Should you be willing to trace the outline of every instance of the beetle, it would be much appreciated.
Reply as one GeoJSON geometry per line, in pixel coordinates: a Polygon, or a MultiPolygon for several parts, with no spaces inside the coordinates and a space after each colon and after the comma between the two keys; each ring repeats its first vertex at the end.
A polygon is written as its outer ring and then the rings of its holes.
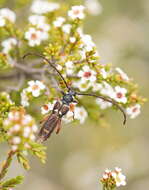
{"type": "Polygon", "coordinates": [[[41,58],[49,64],[57,73],[64,83],[67,89],[67,92],[61,91],[62,97],[60,101],[56,101],[56,103],[55,103],[51,114],[45,118],[44,118],[42,122],[43,124],[38,134],[37,142],[43,142],[47,140],[55,129],[56,129],[56,133],[58,134],[61,128],[61,121],[63,117],[67,114],[70,109],[70,105],[73,103],[77,103],[78,102],[74,99],[77,95],[82,96],[89,96],[102,99],[103,100],[111,103],[117,107],[122,113],[124,118],[123,122],[124,126],[126,122],[126,116],[125,112],[121,106],[114,100],[111,98],[91,93],[86,93],[78,92],[71,88],[67,83],[65,79],[60,72],[56,67],[54,63],[42,55],[35,53],[28,53],[23,56],[23,59],[28,56],[32,56],[31,55],[40,57],[41,58]]]}
{"type": "Polygon", "coordinates": [[[58,134],[61,128],[61,121],[63,117],[67,114],[70,109],[70,107],[71,103],[75,103],[78,101],[74,100],[74,98],[75,92],[70,90],[68,93],[64,93],[63,91],[63,96],[61,100],[57,100],[53,107],[52,113],[41,121],[41,124],[43,121],[43,125],[40,130],[38,134],[38,139],[37,137],[38,142],[43,142],[47,140],[50,136],[54,130],[55,128],[56,130],[56,134],[58,134]]]}

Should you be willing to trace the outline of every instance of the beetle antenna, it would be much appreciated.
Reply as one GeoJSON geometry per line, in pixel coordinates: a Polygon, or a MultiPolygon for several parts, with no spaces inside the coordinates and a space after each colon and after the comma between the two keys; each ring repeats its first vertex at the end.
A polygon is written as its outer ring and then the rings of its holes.
{"type": "Polygon", "coordinates": [[[126,123],[127,117],[126,119],[126,114],[123,108],[119,105],[118,104],[116,101],[110,98],[105,97],[103,96],[99,96],[95,94],[90,94],[86,93],[76,92],[76,95],[83,95],[90,96],[102,99],[103,100],[111,103],[117,107],[122,113],[124,118],[123,123],[124,126],[126,123]]]}
{"type": "Polygon", "coordinates": [[[47,62],[48,62],[51,67],[55,70],[63,81],[68,90],[70,90],[70,88],[67,83],[63,76],[62,75],[52,62],[42,55],[41,54],[33,53],[28,53],[24,55],[23,58],[24,59],[28,56],[33,56],[31,55],[37,56],[41,58],[47,62]]]}

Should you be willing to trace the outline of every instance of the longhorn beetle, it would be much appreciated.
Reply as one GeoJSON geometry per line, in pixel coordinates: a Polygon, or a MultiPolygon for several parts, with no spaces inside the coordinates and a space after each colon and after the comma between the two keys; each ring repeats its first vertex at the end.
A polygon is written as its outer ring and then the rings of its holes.
{"type": "Polygon", "coordinates": [[[94,94],[90,93],[86,93],[78,92],[72,89],[67,83],[65,79],[56,67],[54,63],[42,55],[34,53],[29,53],[23,56],[23,60],[25,57],[33,55],[33,56],[37,56],[41,58],[49,64],[57,73],[64,83],[67,89],[67,91],[66,93],[62,91],[61,90],[62,96],[61,101],[56,101],[53,108],[52,113],[43,120],[43,124],[38,134],[38,139],[37,137],[38,142],[43,142],[47,140],[55,129],[56,129],[56,133],[58,134],[61,128],[61,123],[62,117],[66,115],[69,110],[69,105],[70,107],[71,103],[77,103],[76,99],[74,98],[78,95],[85,96],[89,96],[102,99],[103,100],[111,103],[117,107],[122,113],[124,118],[123,123],[124,125],[126,122],[126,116],[125,112],[121,106],[114,100],[110,98],[94,94]]]}

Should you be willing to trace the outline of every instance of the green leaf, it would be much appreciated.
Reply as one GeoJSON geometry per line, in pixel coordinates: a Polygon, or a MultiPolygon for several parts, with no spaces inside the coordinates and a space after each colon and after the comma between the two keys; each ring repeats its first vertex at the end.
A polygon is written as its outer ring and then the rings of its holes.
{"type": "Polygon", "coordinates": [[[13,178],[1,183],[2,190],[7,190],[8,188],[12,188],[19,184],[21,184],[24,178],[23,176],[16,176],[18,177],[13,178]]]}
{"type": "Polygon", "coordinates": [[[37,143],[33,142],[35,143],[32,143],[30,144],[32,148],[31,147],[31,152],[34,156],[35,155],[40,159],[42,163],[45,163],[46,161],[46,151],[45,153],[46,147],[44,145],[37,143]]]}
{"type": "Polygon", "coordinates": [[[13,157],[15,154],[15,152],[11,151],[8,153],[7,159],[3,162],[1,171],[0,172],[0,179],[3,179],[8,171],[8,169],[12,161],[13,157]]]}
{"type": "Polygon", "coordinates": [[[23,165],[24,169],[29,170],[30,168],[29,161],[28,161],[26,157],[25,159],[25,157],[22,153],[18,153],[17,156],[18,162],[23,165]]]}
{"type": "Polygon", "coordinates": [[[10,65],[8,63],[7,56],[4,54],[0,52],[0,69],[6,69],[10,67],[10,65]]]}

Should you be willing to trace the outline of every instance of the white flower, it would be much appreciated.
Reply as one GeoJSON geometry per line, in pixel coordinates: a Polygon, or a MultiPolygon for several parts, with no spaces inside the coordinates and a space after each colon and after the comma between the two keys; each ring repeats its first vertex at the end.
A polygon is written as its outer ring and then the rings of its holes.
{"type": "Polygon", "coordinates": [[[13,110],[9,112],[8,116],[9,117],[5,119],[10,121],[8,122],[4,122],[4,129],[7,129],[8,139],[10,141],[8,141],[11,146],[17,145],[17,147],[13,147],[12,146],[13,150],[20,149],[22,150],[23,146],[25,149],[25,145],[27,142],[28,144],[30,140],[35,140],[35,138],[34,138],[37,131],[37,127],[33,118],[29,115],[25,114],[25,110],[22,108],[19,109],[21,110],[13,110]],[[32,136],[34,137],[31,137],[32,136]]]}
{"type": "Polygon", "coordinates": [[[21,142],[21,138],[16,136],[17,137],[13,137],[12,142],[14,144],[20,144],[21,142]]]}
{"type": "Polygon", "coordinates": [[[34,97],[38,97],[40,94],[42,89],[43,90],[46,88],[44,84],[41,82],[37,80],[35,81],[29,81],[28,83],[29,87],[27,89],[28,92],[31,92],[34,97]]]}
{"type": "Polygon", "coordinates": [[[111,85],[104,81],[103,84],[102,82],[103,88],[101,90],[101,94],[108,96],[111,98],[114,98],[115,96],[115,92],[111,85]]]}
{"type": "Polygon", "coordinates": [[[90,69],[90,67],[86,65],[81,68],[83,69],[78,72],[78,77],[81,77],[81,80],[85,82],[87,81],[94,82],[96,81],[96,72],[94,70],[90,69]]]}
{"type": "Polygon", "coordinates": [[[129,107],[126,109],[126,113],[130,116],[131,119],[133,119],[139,115],[141,111],[140,112],[141,105],[140,104],[136,104],[136,105],[129,107]]]}
{"type": "Polygon", "coordinates": [[[104,173],[102,177],[103,177],[104,181],[106,178],[107,180],[109,176],[105,173],[104,173]]]}
{"type": "Polygon", "coordinates": [[[41,37],[40,35],[41,41],[43,40],[47,40],[49,37],[49,35],[47,31],[43,31],[45,30],[45,28],[43,29],[39,29],[41,33],[41,37]]]}
{"type": "Polygon", "coordinates": [[[18,132],[20,130],[21,126],[19,124],[15,124],[17,125],[14,125],[12,129],[14,132],[18,132]]]}
{"type": "Polygon", "coordinates": [[[126,184],[126,176],[121,173],[121,171],[116,171],[115,169],[115,171],[111,173],[113,178],[115,179],[116,185],[118,187],[127,185],[126,184]]]}
{"type": "Polygon", "coordinates": [[[11,111],[13,112],[9,112],[8,117],[9,120],[11,121],[15,121],[19,120],[20,115],[18,111],[15,112],[11,111]]]}
{"type": "Polygon", "coordinates": [[[21,93],[21,104],[24,108],[25,107],[29,106],[29,99],[27,95],[27,89],[23,89],[23,91],[21,93]]]}
{"type": "Polygon", "coordinates": [[[31,15],[31,17],[30,15],[28,19],[29,21],[32,25],[38,25],[42,23],[45,23],[46,17],[45,16],[37,15],[31,15]]]}
{"type": "Polygon", "coordinates": [[[113,186],[114,185],[116,185],[116,187],[125,186],[126,184],[126,176],[122,174],[121,170],[122,172],[121,168],[116,167],[114,171],[113,171],[106,169],[103,175],[102,181],[103,179],[104,183],[108,184],[107,185],[107,188],[108,186],[110,190],[113,186]]]}
{"type": "Polygon", "coordinates": [[[12,151],[16,151],[18,148],[18,146],[16,145],[12,145],[11,147],[12,151]]]}
{"type": "Polygon", "coordinates": [[[68,111],[66,115],[63,117],[63,121],[67,124],[71,122],[72,120],[73,122],[73,117],[74,115],[72,111],[68,111]]]}
{"type": "Polygon", "coordinates": [[[31,7],[31,11],[36,14],[42,14],[55,11],[55,10],[59,9],[60,5],[57,3],[51,2],[40,0],[35,0],[32,5],[31,7]]]}
{"type": "Polygon", "coordinates": [[[79,51],[80,57],[81,55],[82,60],[86,59],[86,53],[85,49],[83,49],[79,51]]]}
{"type": "Polygon", "coordinates": [[[41,31],[37,30],[34,28],[28,28],[30,29],[26,32],[25,33],[25,39],[29,40],[28,41],[29,46],[33,46],[31,47],[38,45],[40,45],[42,39],[42,35],[41,31]]]}
{"type": "Polygon", "coordinates": [[[26,139],[27,138],[30,136],[31,132],[31,127],[27,126],[25,127],[24,128],[23,135],[26,139]]]}
{"type": "Polygon", "coordinates": [[[70,37],[70,39],[69,39],[71,43],[75,43],[76,42],[76,38],[74,37],[70,37]]]}
{"type": "Polygon", "coordinates": [[[62,71],[63,67],[61,65],[57,64],[56,67],[59,71],[62,71]]]}
{"type": "Polygon", "coordinates": [[[55,27],[61,27],[64,22],[65,22],[65,18],[63,17],[57,17],[55,21],[53,23],[55,27]]]}
{"type": "Polygon", "coordinates": [[[103,88],[102,84],[94,82],[93,84],[92,82],[92,91],[95,92],[99,91],[103,88]]]}
{"type": "Polygon", "coordinates": [[[103,67],[101,70],[100,68],[100,74],[102,75],[103,79],[106,79],[108,75],[108,74],[103,67]]]}
{"type": "Polygon", "coordinates": [[[4,18],[0,15],[0,27],[4,27],[6,23],[4,18]]]}
{"type": "MultiPolygon", "coordinates": [[[[50,25],[46,23],[41,23],[37,25],[38,29],[42,32],[48,32],[50,29],[50,25]]],[[[43,36],[43,33],[42,34],[43,36]]]]}
{"type": "Polygon", "coordinates": [[[74,63],[72,61],[68,61],[65,63],[66,69],[67,76],[68,75],[72,75],[74,71],[74,63]]]}
{"type": "Polygon", "coordinates": [[[123,170],[121,168],[117,167],[115,167],[115,171],[117,172],[121,172],[123,170]]]}
{"type": "Polygon", "coordinates": [[[110,174],[111,172],[111,170],[107,169],[105,171],[106,174],[110,174]]]}
{"type": "Polygon", "coordinates": [[[26,144],[25,142],[24,147],[28,149],[31,148],[29,144],[27,142],[26,144]]]}
{"type": "Polygon", "coordinates": [[[56,101],[52,102],[54,103],[48,102],[50,103],[46,104],[41,107],[41,112],[43,115],[48,113],[48,112],[53,110],[54,105],[56,101]]]}
{"type": "Polygon", "coordinates": [[[29,133],[31,133],[31,127],[27,126],[24,128],[24,132],[29,133]]]}
{"type": "Polygon", "coordinates": [[[30,140],[35,141],[36,137],[34,134],[31,134],[30,136],[30,140]]]}
{"type": "Polygon", "coordinates": [[[89,35],[83,35],[82,34],[81,39],[83,43],[82,45],[81,43],[81,47],[85,49],[85,51],[92,51],[95,46],[95,43],[93,41],[91,36],[89,35]]]}
{"type": "Polygon", "coordinates": [[[17,45],[17,40],[14,38],[9,38],[3,41],[2,42],[1,44],[3,48],[2,52],[6,54],[9,53],[10,50],[16,45],[17,45]]]}
{"type": "Polygon", "coordinates": [[[128,91],[124,88],[119,87],[121,86],[116,86],[115,89],[115,95],[114,99],[118,102],[121,102],[125,104],[127,101],[127,97],[125,96],[127,92],[128,91]]]}
{"type": "Polygon", "coordinates": [[[93,15],[97,15],[101,14],[103,9],[101,5],[98,0],[85,0],[85,6],[86,6],[89,13],[93,15]]]}
{"type": "Polygon", "coordinates": [[[101,99],[97,98],[96,101],[96,102],[100,107],[101,109],[105,109],[112,106],[112,103],[105,101],[101,99]]]}
{"type": "Polygon", "coordinates": [[[5,19],[9,20],[9,21],[14,23],[16,19],[16,14],[14,12],[7,8],[4,8],[0,9],[0,16],[4,18],[5,19]]]}
{"type": "Polygon", "coordinates": [[[50,30],[50,25],[49,25],[45,23],[40,23],[42,24],[38,25],[38,29],[41,33],[40,37],[41,39],[42,40],[47,40],[49,37],[48,31],[50,30]]]}
{"type": "Polygon", "coordinates": [[[129,78],[126,73],[124,73],[121,69],[117,67],[115,70],[119,73],[121,78],[123,79],[121,80],[129,81],[129,78]]]}
{"type": "Polygon", "coordinates": [[[74,82],[72,83],[73,87],[77,88],[81,91],[83,92],[88,90],[92,85],[92,83],[90,82],[88,82],[80,80],[81,81],[74,82]]]}
{"type": "Polygon", "coordinates": [[[32,127],[32,131],[36,133],[38,130],[38,126],[34,124],[32,127]]]}
{"type": "Polygon", "coordinates": [[[80,122],[82,125],[85,121],[88,115],[86,109],[85,111],[84,107],[75,107],[74,112],[74,118],[80,121],[80,122]]]}
{"type": "Polygon", "coordinates": [[[83,33],[83,28],[82,27],[78,27],[76,31],[77,31],[80,36],[81,36],[85,35],[83,33]]]}
{"type": "Polygon", "coordinates": [[[81,5],[77,6],[73,6],[72,5],[71,10],[68,11],[68,16],[72,18],[70,19],[78,19],[76,18],[80,19],[84,19],[85,16],[84,11],[85,7],[81,5]]]}
{"type": "Polygon", "coordinates": [[[63,32],[67,33],[68,35],[70,33],[72,26],[73,25],[68,24],[64,24],[62,27],[63,32]]]}
{"type": "Polygon", "coordinates": [[[23,133],[23,137],[28,138],[30,134],[29,132],[24,131],[23,133]]]}
{"type": "Polygon", "coordinates": [[[26,116],[22,119],[22,123],[23,125],[27,125],[32,121],[32,117],[29,115],[24,115],[26,116]]]}
{"type": "Polygon", "coordinates": [[[42,41],[43,40],[47,40],[49,36],[47,31],[51,28],[50,27],[48,24],[40,23],[42,24],[38,25],[38,29],[32,28],[34,27],[29,28],[29,29],[25,34],[25,39],[29,40],[28,41],[29,46],[34,47],[32,46],[40,45],[42,41]]]}
{"type": "Polygon", "coordinates": [[[8,125],[12,122],[8,119],[5,119],[3,123],[4,125],[8,125]]]}
{"type": "Polygon", "coordinates": [[[15,65],[15,61],[16,60],[12,59],[12,57],[7,54],[6,57],[7,55],[7,60],[8,64],[12,67],[15,65]]]}
{"type": "Polygon", "coordinates": [[[48,32],[50,29],[50,25],[46,23],[46,17],[45,16],[37,15],[31,15],[28,19],[31,24],[35,26],[39,29],[40,29],[41,32],[48,32]]]}

